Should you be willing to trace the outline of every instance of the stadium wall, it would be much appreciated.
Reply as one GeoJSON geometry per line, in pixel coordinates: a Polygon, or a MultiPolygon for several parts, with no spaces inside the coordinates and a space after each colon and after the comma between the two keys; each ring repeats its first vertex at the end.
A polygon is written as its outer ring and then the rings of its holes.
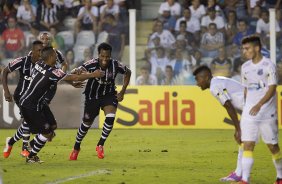
{"type": "MultiPolygon", "coordinates": [[[[213,98],[208,90],[204,91],[195,86],[137,86],[128,88],[124,101],[119,105],[116,117],[115,128],[120,128],[165,129],[232,129],[232,123],[225,110],[216,99],[213,98]]],[[[59,85],[56,95],[50,106],[58,122],[58,128],[77,128],[81,121],[81,117],[83,110],[83,98],[81,97],[82,89],[76,89],[69,85],[59,85]]],[[[9,103],[4,100],[3,93],[1,90],[0,109],[0,128],[16,128],[20,125],[21,119],[17,106],[13,103],[9,103]]],[[[278,100],[278,112],[279,126],[281,127],[282,86],[278,86],[277,90],[278,100]]],[[[104,114],[100,112],[100,121],[96,120],[93,127],[102,127],[104,119],[104,114]]],[[[14,92],[15,86],[10,86],[10,90],[14,92]]]]}

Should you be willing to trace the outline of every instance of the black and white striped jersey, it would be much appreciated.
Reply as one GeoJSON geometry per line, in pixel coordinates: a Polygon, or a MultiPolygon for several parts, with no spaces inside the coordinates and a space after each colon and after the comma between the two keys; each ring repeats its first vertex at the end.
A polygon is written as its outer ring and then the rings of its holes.
{"type": "MultiPolygon", "coordinates": [[[[88,79],[84,93],[85,94],[85,98],[90,100],[93,99],[97,99],[101,96],[103,96],[109,94],[115,94],[115,90],[116,88],[115,83],[115,79],[118,73],[123,74],[125,74],[128,70],[128,68],[120,63],[119,61],[111,59],[108,66],[106,70],[102,70],[105,72],[105,76],[101,78],[94,78],[88,79]]],[[[94,72],[95,70],[102,69],[99,64],[99,60],[97,57],[96,59],[92,58],[94,59],[88,61],[84,63],[81,67],[85,68],[88,72],[94,72]]]]}
{"type": "Polygon", "coordinates": [[[61,69],[57,69],[56,67],[52,67],[48,65],[41,61],[40,61],[36,63],[32,72],[31,77],[32,78],[30,84],[28,88],[20,100],[20,105],[26,108],[39,111],[41,110],[41,103],[45,95],[49,90],[51,85],[58,82],[63,79],[66,75],[61,69]]]}
{"type": "Polygon", "coordinates": [[[11,72],[15,71],[19,71],[19,80],[16,88],[14,94],[14,99],[17,104],[19,101],[19,100],[24,93],[28,87],[31,79],[31,72],[35,64],[31,62],[31,57],[29,54],[28,56],[22,57],[17,58],[10,62],[7,67],[10,71],[11,72]]]}

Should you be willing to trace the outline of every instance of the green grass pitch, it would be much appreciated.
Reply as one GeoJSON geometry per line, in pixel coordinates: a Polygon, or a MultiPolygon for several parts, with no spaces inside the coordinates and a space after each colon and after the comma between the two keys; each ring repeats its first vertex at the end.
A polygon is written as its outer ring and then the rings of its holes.
{"type": "MultiPolygon", "coordinates": [[[[53,141],[46,144],[46,145],[39,154],[40,159],[46,162],[42,164],[26,164],[24,159],[19,155],[21,146],[21,142],[16,143],[9,158],[5,160],[1,154],[0,161],[1,174],[4,184],[31,183],[38,184],[56,184],[60,183],[75,184],[93,183],[102,184],[175,184],[199,184],[203,183],[212,184],[222,183],[218,180],[227,174],[235,168],[238,147],[233,139],[233,130],[126,130],[122,130],[114,129],[111,134],[105,145],[105,159],[99,160],[96,155],[95,147],[102,130],[91,129],[88,133],[82,144],[80,153],[77,161],[69,161],[68,158],[75,140],[76,130],[57,130],[57,135],[53,141]]],[[[252,184],[268,184],[273,183],[276,176],[270,153],[261,140],[256,148],[254,153],[255,161],[252,173],[252,184]]],[[[5,138],[14,134],[15,130],[0,130],[0,141],[1,151],[4,146],[5,138]]]]}

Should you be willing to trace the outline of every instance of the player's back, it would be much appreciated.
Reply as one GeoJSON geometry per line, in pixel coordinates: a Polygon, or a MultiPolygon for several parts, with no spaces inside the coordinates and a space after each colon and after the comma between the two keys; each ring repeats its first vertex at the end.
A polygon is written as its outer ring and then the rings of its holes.
{"type": "MultiPolygon", "coordinates": [[[[230,98],[231,102],[235,108],[241,110],[243,109],[244,99],[244,87],[238,82],[232,79],[225,77],[217,76],[219,77],[213,77],[210,84],[210,90],[213,95],[217,98],[220,98],[217,96],[221,93],[224,93],[228,95],[230,98]]],[[[221,103],[225,103],[220,99],[219,99],[221,103]]]]}

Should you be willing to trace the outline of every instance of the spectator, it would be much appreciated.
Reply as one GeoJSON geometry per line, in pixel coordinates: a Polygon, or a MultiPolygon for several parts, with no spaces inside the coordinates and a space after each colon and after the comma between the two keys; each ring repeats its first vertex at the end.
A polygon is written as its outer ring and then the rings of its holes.
{"type": "Polygon", "coordinates": [[[92,1],[92,6],[100,7],[105,4],[105,0],[92,0],[91,3],[92,1]]]}
{"type": "Polygon", "coordinates": [[[282,61],[278,62],[276,66],[277,66],[278,82],[279,83],[277,84],[282,85],[282,62],[280,62],[282,61]]]}
{"type": "Polygon", "coordinates": [[[187,59],[183,58],[185,57],[183,56],[185,51],[184,51],[180,49],[176,49],[175,53],[176,61],[173,70],[174,72],[174,76],[177,76],[181,74],[182,73],[188,72],[190,75],[196,65],[196,60],[192,55],[188,54],[187,59]]]}
{"type": "Polygon", "coordinates": [[[214,8],[216,12],[216,16],[219,16],[224,17],[224,14],[222,10],[219,5],[218,5],[216,0],[207,0],[207,4],[206,9],[208,10],[210,8],[214,8]]]}
{"type": "Polygon", "coordinates": [[[247,11],[250,17],[251,14],[252,16],[253,11],[256,6],[262,6],[263,0],[248,0],[246,4],[247,6],[247,11]]]}
{"type": "Polygon", "coordinates": [[[192,4],[189,8],[191,12],[192,17],[193,17],[199,20],[200,21],[202,17],[206,14],[206,11],[204,5],[200,4],[200,0],[192,0],[192,4]]]}
{"type": "Polygon", "coordinates": [[[5,20],[7,21],[9,17],[15,16],[13,17],[15,17],[17,13],[17,10],[14,8],[13,3],[12,3],[8,1],[6,1],[3,6],[3,15],[5,20]]]}
{"type": "Polygon", "coordinates": [[[52,37],[51,44],[52,47],[58,50],[63,50],[64,52],[65,48],[65,45],[64,40],[61,36],[57,34],[57,30],[56,27],[52,26],[50,28],[50,32],[52,37]]]}
{"type": "Polygon", "coordinates": [[[69,72],[77,66],[74,60],[75,57],[74,52],[72,49],[70,49],[66,51],[65,56],[65,62],[67,63],[68,69],[69,72]]]}
{"type": "Polygon", "coordinates": [[[205,33],[202,37],[201,44],[201,48],[203,56],[206,57],[214,58],[218,56],[218,49],[224,46],[224,40],[223,33],[218,31],[215,23],[210,23],[212,24],[209,24],[208,32],[205,33]]]}
{"type": "Polygon", "coordinates": [[[5,30],[1,36],[1,45],[4,51],[5,57],[8,58],[15,58],[22,55],[22,54],[24,47],[24,35],[21,29],[17,28],[17,24],[16,19],[15,17],[9,17],[8,20],[8,28],[5,30]]]}
{"type": "Polygon", "coordinates": [[[103,20],[104,19],[106,15],[111,14],[114,16],[116,21],[119,21],[119,12],[120,14],[119,6],[113,3],[115,2],[112,0],[106,0],[105,2],[106,4],[102,6],[101,5],[100,12],[100,17],[102,22],[103,20]]]}
{"type": "Polygon", "coordinates": [[[243,55],[242,53],[241,57],[236,58],[234,59],[233,70],[232,76],[231,78],[239,82],[241,82],[241,67],[244,62],[243,55]]]}
{"type": "Polygon", "coordinates": [[[123,51],[124,51],[125,41],[125,37],[124,28],[122,24],[123,23],[117,22],[112,14],[107,14],[109,15],[106,15],[104,22],[102,25],[101,31],[106,31],[108,34],[108,42],[113,48],[112,52],[111,54],[113,58],[117,58],[119,61],[122,57],[123,51]]]}
{"type": "Polygon", "coordinates": [[[174,77],[173,72],[174,74],[172,66],[168,65],[165,67],[165,76],[163,80],[162,78],[161,85],[174,85],[173,77],[173,75],[174,77]]]}
{"type": "Polygon", "coordinates": [[[29,30],[31,28],[31,24],[36,21],[36,7],[32,6],[29,1],[30,0],[23,0],[23,4],[18,7],[17,14],[18,25],[20,26],[22,30],[29,30]]]}
{"type": "Polygon", "coordinates": [[[29,32],[26,32],[29,34],[25,34],[26,49],[29,50],[31,49],[31,44],[32,46],[33,41],[37,40],[39,36],[39,29],[38,31],[35,27],[34,29],[34,25],[33,27],[32,25],[29,32]]]}
{"type": "Polygon", "coordinates": [[[160,37],[160,45],[165,48],[172,48],[172,46],[173,46],[175,42],[175,38],[168,30],[164,30],[163,28],[163,24],[162,22],[158,20],[156,23],[156,32],[154,32],[151,36],[149,40],[149,44],[151,44],[152,40],[157,36],[160,37]]]}
{"type": "Polygon", "coordinates": [[[137,77],[136,81],[136,85],[157,85],[157,78],[153,75],[151,75],[148,67],[147,66],[143,66],[141,69],[141,75],[137,77]]]}
{"type": "Polygon", "coordinates": [[[225,9],[224,7],[225,15],[227,15],[230,10],[231,10],[235,11],[238,19],[243,19],[247,17],[247,12],[246,7],[247,5],[246,0],[225,0],[224,3],[225,9]]]}
{"type": "Polygon", "coordinates": [[[234,37],[237,32],[237,23],[236,12],[234,11],[229,11],[228,14],[227,19],[227,23],[225,25],[225,31],[226,41],[226,45],[228,45],[232,44],[234,37]]]}
{"type": "Polygon", "coordinates": [[[219,56],[212,61],[211,64],[211,69],[213,76],[220,76],[231,77],[231,70],[232,64],[230,59],[226,58],[226,52],[224,47],[222,47],[218,49],[219,54],[218,54],[219,56]]]}
{"type": "Polygon", "coordinates": [[[155,75],[157,77],[158,83],[159,84],[164,75],[165,67],[168,63],[168,59],[165,56],[165,49],[163,47],[159,47],[158,49],[157,47],[157,57],[151,57],[150,61],[151,67],[151,74],[155,75]]]}
{"type": "Polygon", "coordinates": [[[98,30],[97,28],[98,10],[98,8],[96,7],[91,5],[91,0],[85,0],[84,3],[85,3],[84,6],[79,9],[79,13],[78,13],[76,22],[75,23],[75,32],[76,34],[82,30],[93,30],[96,34],[98,30]]]}
{"type": "Polygon", "coordinates": [[[199,46],[196,46],[196,42],[201,39],[196,37],[198,35],[194,35],[191,33],[186,31],[187,29],[186,30],[187,25],[185,21],[182,21],[180,24],[180,29],[178,35],[177,33],[176,42],[175,44],[177,48],[179,46],[184,46],[181,48],[186,49],[186,46],[188,50],[190,50],[195,47],[197,47],[199,46]],[[181,42],[180,45],[179,44],[178,46],[179,42],[181,42]]]}
{"type": "Polygon", "coordinates": [[[224,26],[225,24],[223,18],[219,16],[216,16],[216,12],[214,8],[209,8],[208,11],[208,15],[203,17],[201,21],[201,31],[203,35],[206,31],[207,33],[207,29],[210,23],[215,23],[217,27],[218,30],[222,32],[224,31],[224,26]]]}
{"type": "Polygon", "coordinates": [[[200,36],[200,21],[197,19],[193,17],[191,17],[191,13],[190,9],[184,9],[183,12],[183,17],[179,18],[176,23],[175,27],[175,31],[178,32],[180,29],[180,23],[183,21],[187,22],[186,23],[186,31],[192,33],[195,37],[196,40],[199,40],[200,36]]]}
{"type": "Polygon", "coordinates": [[[179,3],[174,0],[165,0],[167,1],[161,4],[158,12],[159,14],[159,18],[164,24],[164,28],[169,30],[172,31],[174,30],[175,25],[177,18],[179,18],[181,14],[181,7],[179,3]]]}
{"type": "MultiPolygon", "coordinates": [[[[264,11],[263,9],[261,13],[261,17],[257,22],[256,29],[256,33],[262,38],[260,39],[266,40],[264,39],[269,38],[270,27],[269,22],[269,14],[268,10],[264,9],[264,11]]],[[[279,25],[277,21],[276,22],[276,29],[275,27],[276,33],[276,37],[279,37],[280,35],[280,30],[281,30],[279,25]]]]}
{"type": "Polygon", "coordinates": [[[265,8],[267,9],[271,8],[275,8],[276,10],[280,8],[281,6],[281,0],[264,0],[265,2],[265,8]]]}
{"type": "Polygon", "coordinates": [[[4,20],[3,12],[0,11],[0,35],[2,35],[2,34],[7,27],[6,22],[5,18],[4,20]]]}
{"type": "Polygon", "coordinates": [[[36,17],[37,27],[40,31],[49,31],[50,27],[53,26],[57,26],[59,23],[58,14],[59,10],[59,6],[56,5],[51,2],[51,0],[44,0],[43,2],[38,8],[36,17]]]}
{"type": "Polygon", "coordinates": [[[63,2],[65,3],[63,4],[64,10],[64,15],[66,16],[70,16],[74,18],[77,18],[78,13],[81,6],[81,4],[80,0],[65,0],[63,2]]]}
{"type": "Polygon", "coordinates": [[[255,32],[256,30],[257,21],[260,19],[261,9],[261,7],[259,6],[255,6],[250,17],[246,20],[248,20],[249,29],[250,28],[252,32],[255,32]]]}
{"type": "Polygon", "coordinates": [[[151,42],[149,42],[147,48],[145,52],[146,56],[155,57],[157,57],[156,49],[160,47],[161,47],[160,41],[160,37],[158,36],[157,36],[153,38],[151,42]]]}
{"type": "Polygon", "coordinates": [[[248,28],[247,21],[245,20],[239,20],[238,23],[238,31],[234,37],[233,40],[233,45],[234,43],[237,47],[239,49],[241,45],[241,41],[243,38],[243,37],[253,34],[253,32],[249,29],[248,28]]]}

